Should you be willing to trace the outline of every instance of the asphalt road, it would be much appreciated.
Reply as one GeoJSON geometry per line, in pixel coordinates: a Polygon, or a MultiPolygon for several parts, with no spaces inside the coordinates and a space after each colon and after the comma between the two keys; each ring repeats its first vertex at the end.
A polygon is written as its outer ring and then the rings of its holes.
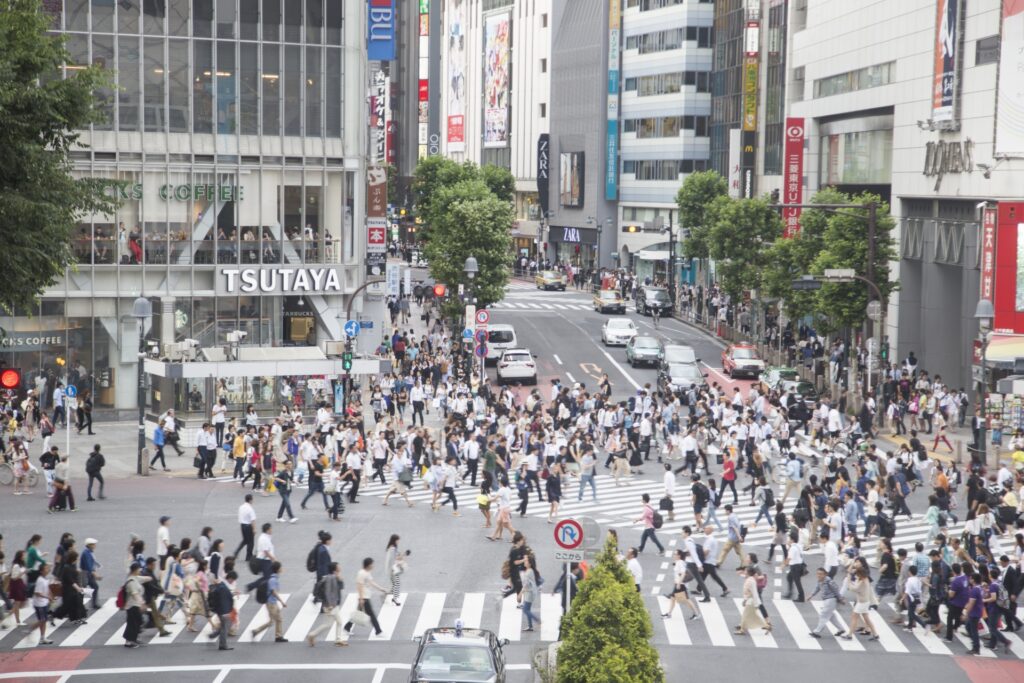
{"type": "MultiPolygon", "coordinates": [[[[312,498],[309,511],[298,509],[303,490],[292,497],[300,521],[293,525],[275,523],[274,545],[285,566],[281,587],[289,596],[283,622],[289,644],[235,642],[234,652],[218,653],[203,636],[179,630],[171,640],[159,641],[146,634],[147,647],[127,652],[120,644],[123,616],[109,607],[83,627],[60,626],[53,634],[56,646],[38,649],[24,630],[0,630],[0,680],[31,671],[54,672],[48,679],[136,680],[143,666],[147,681],[269,681],[299,670],[307,680],[338,679],[369,683],[405,681],[416,649],[411,639],[429,625],[478,624],[512,640],[506,649],[512,683],[534,680],[527,668],[534,652],[557,636],[558,598],[550,594],[560,572],[546,506],[533,495],[526,518],[513,517],[536,553],[545,582],[539,611],[544,622],[534,633],[521,633],[522,617],[511,598],[502,601],[499,570],[509,545],[487,541],[471,486],[459,488],[461,517],[430,511],[429,494],[417,486],[411,509],[395,498],[387,508],[380,505],[384,489],[375,483],[347,510],[341,523],[331,524],[312,498]],[[364,556],[382,561],[388,535],[401,534],[401,547],[412,550],[408,570],[402,578],[403,607],[377,605],[386,636],[378,641],[359,628],[343,650],[322,642],[314,651],[301,641],[316,615],[309,599],[313,581],[303,564],[320,528],[333,532],[332,556],[341,563],[349,587],[364,556]]],[[[728,558],[720,574],[731,593],[726,599],[716,586],[711,603],[700,604],[703,620],[690,623],[678,609],[669,620],[660,617],[671,576],[669,559],[649,549],[640,557],[644,573],[642,593],[654,626],[654,640],[672,681],[726,675],[733,680],[763,680],[768,667],[787,666],[786,682],[819,681],[824,670],[831,681],[862,681],[871,677],[912,675],[938,681],[977,681],[1024,680],[1024,642],[1015,641],[1013,655],[963,663],[963,643],[944,644],[889,626],[883,642],[849,646],[833,637],[810,643],[805,631],[815,623],[814,606],[779,600],[785,584],[777,553],[766,598],[776,628],[770,639],[730,636],[739,612],[733,598],[741,591],[735,556],[728,558]]],[[[100,600],[111,602],[124,572],[128,534],[137,533],[153,547],[159,515],[172,515],[172,538],[194,537],[208,524],[231,551],[240,539],[235,514],[244,492],[237,483],[161,475],[148,478],[111,478],[106,502],[80,503],[79,512],[46,515],[41,493],[20,498],[0,490],[0,526],[9,559],[33,532],[43,534],[43,549],[52,553],[62,530],[99,539],[97,557],[104,566],[100,600]]],[[[541,293],[517,284],[492,312],[492,322],[514,324],[521,343],[538,355],[540,387],[546,398],[553,377],[595,386],[603,371],[609,373],[615,397],[624,399],[639,387],[656,381],[656,370],[628,367],[622,348],[605,348],[600,341],[600,327],[608,317],[592,312],[586,293],[541,293]]],[[[560,517],[586,515],[619,532],[623,548],[639,541],[640,494],[647,492],[657,501],[662,491],[661,477],[654,468],[619,488],[603,473],[599,476],[598,502],[577,502],[575,482],[567,484],[560,517]]],[[[658,330],[630,310],[639,327],[660,337],[692,345],[715,379],[721,349],[713,339],[676,321],[662,321],[658,330]]],[[[659,536],[668,553],[680,542],[679,529],[689,518],[686,494],[679,496],[676,521],[667,521],[659,536]]],[[[748,547],[764,556],[769,536],[766,528],[752,526],[754,510],[742,496],[738,510],[751,528],[748,547]]],[[[922,524],[901,520],[896,545],[923,539],[922,524]]],[[[277,518],[277,497],[255,498],[259,522],[277,518]]],[[[240,610],[243,630],[261,621],[252,598],[240,610]]],[[[923,494],[917,492],[909,502],[916,513],[924,509],[923,494]]],[[[186,470],[188,457],[170,457],[172,468],[186,470]]],[[[84,482],[73,480],[79,498],[84,500],[84,482]]],[[[100,441],[131,429],[101,432],[100,441]]],[[[384,567],[378,566],[374,576],[385,585],[384,567]]],[[[812,567],[820,556],[809,554],[812,567]]]]}

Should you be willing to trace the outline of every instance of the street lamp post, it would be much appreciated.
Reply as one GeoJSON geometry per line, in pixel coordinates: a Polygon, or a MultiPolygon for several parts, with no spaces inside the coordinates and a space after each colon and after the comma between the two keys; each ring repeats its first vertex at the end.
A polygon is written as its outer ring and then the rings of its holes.
{"type": "Polygon", "coordinates": [[[139,329],[137,401],[138,405],[138,432],[137,455],[137,474],[142,475],[144,467],[148,462],[144,456],[144,452],[146,444],[145,425],[145,373],[144,369],[145,349],[145,321],[152,316],[152,304],[147,298],[140,296],[133,302],[132,317],[137,320],[139,329]]]}
{"type": "MultiPolygon", "coordinates": [[[[988,387],[986,367],[987,363],[987,349],[989,342],[989,329],[994,316],[994,310],[992,302],[987,299],[980,299],[977,304],[974,318],[978,320],[981,337],[981,387],[979,399],[980,422],[975,452],[972,456],[972,463],[980,458],[980,464],[985,466],[987,459],[987,405],[988,387]]],[[[998,461],[998,449],[996,455],[998,461]]]]}

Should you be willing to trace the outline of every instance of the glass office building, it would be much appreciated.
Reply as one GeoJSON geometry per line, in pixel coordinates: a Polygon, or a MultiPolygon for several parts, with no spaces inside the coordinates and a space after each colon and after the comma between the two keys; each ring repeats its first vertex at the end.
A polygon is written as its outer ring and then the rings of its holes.
{"type": "Polygon", "coordinates": [[[202,347],[223,346],[228,331],[247,331],[246,343],[264,346],[304,345],[342,338],[337,313],[361,282],[363,244],[366,57],[364,3],[334,0],[50,0],[42,4],[52,16],[54,33],[64,33],[69,54],[65,75],[95,63],[111,71],[115,86],[100,94],[102,118],[81,136],[87,148],[74,152],[76,173],[112,180],[108,190],[122,199],[116,214],[84,216],[73,237],[78,266],[45,293],[37,309],[0,320],[8,334],[0,349],[4,362],[25,372],[27,385],[48,396],[58,378],[93,391],[97,410],[134,408],[139,328],[130,315],[132,303],[139,294],[152,299],[155,315],[144,331],[147,339],[164,344],[193,338],[202,347]]]}

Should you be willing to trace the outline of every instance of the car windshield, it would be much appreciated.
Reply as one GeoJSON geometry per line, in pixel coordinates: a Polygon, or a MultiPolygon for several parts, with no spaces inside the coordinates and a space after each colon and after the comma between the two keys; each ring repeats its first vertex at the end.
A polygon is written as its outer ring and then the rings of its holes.
{"type": "Polygon", "coordinates": [[[669,302],[669,297],[667,291],[663,290],[647,290],[646,295],[648,299],[659,302],[669,302]]]}
{"type": "Polygon", "coordinates": [[[695,352],[691,347],[683,346],[665,346],[665,359],[667,363],[692,363],[696,362],[695,352]]]}
{"type": "Polygon", "coordinates": [[[799,373],[795,370],[790,368],[782,368],[775,371],[779,379],[784,380],[795,380],[799,377],[799,373]]]}
{"type": "Polygon", "coordinates": [[[812,384],[805,382],[799,382],[795,384],[796,393],[797,393],[804,397],[813,397],[817,395],[816,389],[812,384]]]}
{"type": "Polygon", "coordinates": [[[652,337],[640,337],[635,340],[634,346],[635,348],[656,349],[660,346],[658,340],[652,337]]]}
{"type": "Polygon", "coordinates": [[[618,294],[615,292],[606,290],[602,290],[599,295],[601,299],[606,300],[613,300],[618,298],[618,294]]]}
{"type": "Polygon", "coordinates": [[[425,677],[431,677],[441,673],[460,674],[459,678],[472,676],[472,679],[485,680],[496,673],[491,654],[488,648],[484,646],[463,645],[455,646],[432,643],[424,646],[417,668],[418,672],[425,677]]]}
{"type": "Polygon", "coordinates": [[[625,330],[634,329],[633,321],[626,319],[614,319],[608,321],[607,324],[608,328],[614,330],[625,330]]]}
{"type": "Polygon", "coordinates": [[[679,363],[669,364],[668,371],[671,378],[681,378],[690,379],[697,378],[700,374],[696,366],[692,364],[679,363]]]}
{"type": "Polygon", "coordinates": [[[501,357],[502,362],[527,362],[533,360],[530,354],[523,352],[521,353],[506,353],[501,357]]]}
{"type": "Polygon", "coordinates": [[[543,271],[541,276],[545,279],[560,279],[560,274],[554,271],[543,271]]]}
{"type": "Polygon", "coordinates": [[[512,343],[514,340],[514,333],[510,330],[491,330],[488,334],[488,339],[489,343],[512,343]]]}
{"type": "Polygon", "coordinates": [[[737,359],[757,359],[757,356],[754,350],[749,348],[738,347],[733,349],[733,357],[737,359]]]}

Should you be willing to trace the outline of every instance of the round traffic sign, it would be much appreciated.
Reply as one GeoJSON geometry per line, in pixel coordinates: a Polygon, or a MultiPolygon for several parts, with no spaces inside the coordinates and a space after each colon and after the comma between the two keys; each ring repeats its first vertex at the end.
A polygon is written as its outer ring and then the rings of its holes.
{"type": "Polygon", "coordinates": [[[475,339],[478,343],[483,344],[487,342],[488,338],[488,334],[486,330],[477,330],[475,334],[475,339]]]}
{"type": "Polygon", "coordinates": [[[489,311],[482,309],[476,312],[475,317],[477,324],[482,325],[486,325],[489,321],[489,311]]]}
{"type": "Polygon", "coordinates": [[[559,521],[555,526],[554,531],[555,543],[561,548],[567,550],[571,550],[579,548],[583,543],[584,537],[583,530],[580,524],[574,519],[567,519],[559,521]]]}
{"type": "Polygon", "coordinates": [[[482,343],[475,346],[475,352],[476,356],[482,358],[486,357],[488,350],[487,344],[482,343]]]}

